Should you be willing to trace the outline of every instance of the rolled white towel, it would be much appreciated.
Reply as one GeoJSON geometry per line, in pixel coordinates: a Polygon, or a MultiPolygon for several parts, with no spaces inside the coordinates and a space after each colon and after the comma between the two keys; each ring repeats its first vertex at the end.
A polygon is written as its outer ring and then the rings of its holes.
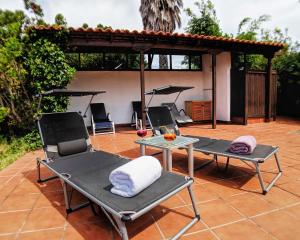
{"type": "Polygon", "coordinates": [[[160,177],[162,172],[162,168],[160,162],[155,158],[151,156],[142,156],[131,161],[117,168],[110,173],[109,179],[113,186],[111,190],[112,193],[125,197],[131,197],[137,194],[146,188],[153,183],[160,177]]]}

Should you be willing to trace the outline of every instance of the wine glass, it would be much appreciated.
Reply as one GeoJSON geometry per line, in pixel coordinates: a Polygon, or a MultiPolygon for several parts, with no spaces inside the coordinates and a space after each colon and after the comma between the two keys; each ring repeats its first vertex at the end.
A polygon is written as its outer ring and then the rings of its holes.
{"type": "Polygon", "coordinates": [[[144,138],[147,134],[147,130],[143,128],[142,123],[142,121],[140,121],[140,124],[139,128],[136,133],[137,133],[138,136],[142,138],[143,141],[144,139],[144,138]]]}

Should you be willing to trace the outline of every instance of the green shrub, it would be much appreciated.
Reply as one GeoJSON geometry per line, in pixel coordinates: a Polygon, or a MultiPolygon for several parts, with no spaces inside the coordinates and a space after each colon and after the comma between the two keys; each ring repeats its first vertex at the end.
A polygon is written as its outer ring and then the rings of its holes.
{"type": "Polygon", "coordinates": [[[0,170],[12,163],[20,157],[25,154],[27,150],[27,146],[23,138],[14,138],[9,141],[2,136],[0,136],[0,170]]]}
{"type": "Polygon", "coordinates": [[[9,112],[7,108],[4,107],[0,107],[0,123],[4,121],[7,116],[9,112]]]}
{"type": "Polygon", "coordinates": [[[37,130],[35,130],[25,135],[23,139],[25,144],[26,144],[26,150],[30,151],[38,149],[42,147],[42,143],[40,137],[40,136],[37,130]]]}

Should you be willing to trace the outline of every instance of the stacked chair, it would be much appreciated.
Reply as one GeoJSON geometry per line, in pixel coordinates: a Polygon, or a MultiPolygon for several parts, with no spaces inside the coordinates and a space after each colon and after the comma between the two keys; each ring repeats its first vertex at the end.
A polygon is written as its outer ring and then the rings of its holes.
{"type": "Polygon", "coordinates": [[[178,124],[183,124],[192,123],[193,121],[186,113],[184,109],[178,110],[178,109],[175,103],[162,103],[162,106],[167,106],[171,112],[175,120],[178,124]]]}
{"type": "Polygon", "coordinates": [[[91,114],[91,123],[92,127],[93,135],[100,134],[111,133],[115,133],[115,125],[113,121],[111,119],[110,113],[106,113],[106,111],[104,103],[92,103],[90,104],[91,114]]]}

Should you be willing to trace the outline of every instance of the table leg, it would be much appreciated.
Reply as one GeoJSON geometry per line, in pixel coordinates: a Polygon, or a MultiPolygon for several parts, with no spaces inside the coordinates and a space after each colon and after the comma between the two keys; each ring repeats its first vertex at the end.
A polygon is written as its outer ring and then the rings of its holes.
{"type": "Polygon", "coordinates": [[[188,147],[188,166],[189,176],[192,177],[193,177],[194,173],[194,163],[193,148],[193,144],[189,144],[188,147]]]}
{"type": "Polygon", "coordinates": [[[141,156],[145,156],[145,154],[146,146],[142,144],[140,144],[140,154],[141,156]]]}
{"type": "Polygon", "coordinates": [[[163,149],[163,167],[164,171],[167,171],[168,170],[167,161],[167,150],[165,149],[163,149]]]}
{"type": "Polygon", "coordinates": [[[172,172],[172,152],[169,148],[167,151],[168,168],[168,171],[171,172],[172,172]]]}

